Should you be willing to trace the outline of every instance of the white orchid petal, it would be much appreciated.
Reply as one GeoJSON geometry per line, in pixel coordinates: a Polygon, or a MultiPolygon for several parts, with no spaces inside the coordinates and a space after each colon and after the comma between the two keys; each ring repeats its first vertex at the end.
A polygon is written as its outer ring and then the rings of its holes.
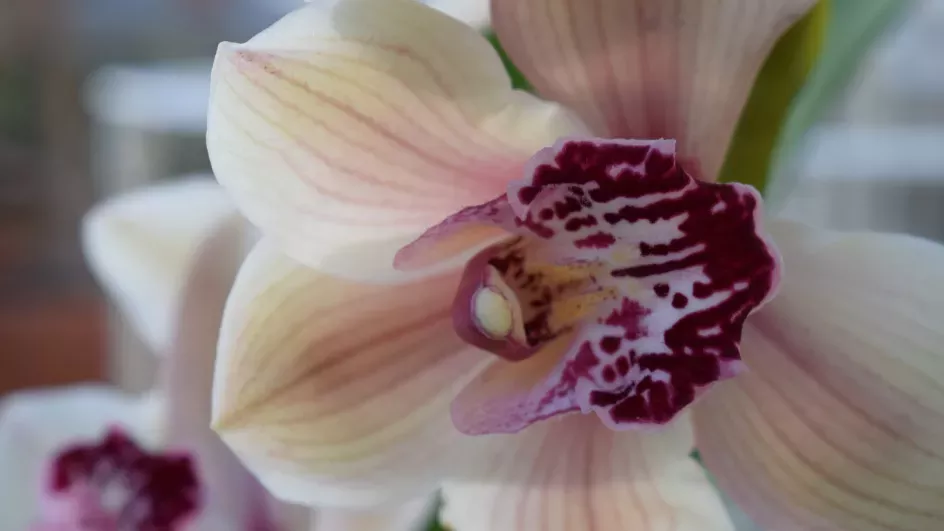
{"type": "Polygon", "coordinates": [[[383,506],[369,510],[319,509],[314,512],[312,531],[423,531],[423,525],[431,520],[436,503],[436,499],[432,497],[426,497],[413,500],[398,506],[383,506]]]}
{"type": "Polygon", "coordinates": [[[487,357],[464,344],[452,330],[451,307],[459,273],[444,274],[421,282],[391,286],[351,282],[308,268],[281,254],[265,239],[248,255],[226,306],[219,345],[214,387],[214,428],[274,494],[286,500],[309,505],[360,505],[430,493],[444,474],[469,459],[465,446],[475,440],[459,435],[449,419],[449,403],[459,387],[487,357]]]}
{"type": "Polygon", "coordinates": [[[512,90],[505,68],[489,42],[471,28],[413,0],[334,0],[309,3],[244,44],[221,44],[214,66],[207,141],[214,172],[248,218],[281,245],[282,251],[299,261],[342,277],[374,282],[399,281],[406,275],[393,269],[393,254],[428,228],[467,205],[481,203],[502,194],[508,181],[518,177],[531,154],[560,137],[585,131],[581,123],[561,107],[512,90]]]}
{"type": "Polygon", "coordinates": [[[242,219],[236,218],[219,223],[197,248],[181,287],[180,304],[174,315],[174,331],[163,368],[162,387],[167,396],[168,440],[169,447],[190,452],[194,457],[204,492],[203,505],[192,524],[197,529],[248,529],[251,523],[261,523],[271,519],[270,496],[210,428],[213,369],[224,305],[240,264],[248,251],[246,224],[242,219]]]}
{"type": "Polygon", "coordinates": [[[154,353],[166,353],[176,326],[175,320],[184,285],[199,246],[222,220],[236,216],[235,208],[218,184],[208,177],[202,177],[146,188],[110,199],[92,209],[83,222],[83,246],[86,259],[104,289],[154,353]]]}
{"type": "Polygon", "coordinates": [[[726,531],[734,530],[722,502],[701,468],[689,455],[692,445],[692,429],[687,417],[681,417],[656,432],[613,432],[602,425],[596,417],[577,414],[534,425],[514,436],[493,436],[504,441],[494,460],[484,465],[480,481],[449,482],[444,488],[445,505],[442,517],[445,522],[457,531],[514,531],[529,530],[556,531],[616,531],[635,530],[726,531]]]}

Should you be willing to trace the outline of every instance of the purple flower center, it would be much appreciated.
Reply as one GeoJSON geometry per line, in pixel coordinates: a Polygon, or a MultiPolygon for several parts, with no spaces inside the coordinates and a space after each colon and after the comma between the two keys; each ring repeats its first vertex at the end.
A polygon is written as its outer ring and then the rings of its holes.
{"type": "Polygon", "coordinates": [[[415,245],[427,238],[439,238],[472,223],[498,225],[509,232],[509,238],[484,250],[468,262],[454,305],[455,329],[465,341],[517,363],[555,348],[562,353],[526,406],[519,406],[506,424],[486,431],[516,431],[537,420],[572,411],[596,412],[606,424],[615,429],[668,422],[713,383],[742,371],[739,348],[742,327],[748,315],[772,297],[779,279],[779,258],[761,231],[760,195],[748,185],[703,183],[690,177],[676,161],[673,141],[575,139],[562,141],[532,157],[523,180],[509,184],[508,193],[486,204],[467,208],[427,232],[415,245]]]}
{"type": "Polygon", "coordinates": [[[197,512],[200,502],[200,492],[197,476],[191,459],[188,455],[151,454],[143,450],[121,431],[112,429],[98,444],[80,444],[67,448],[58,454],[52,464],[45,488],[43,504],[43,519],[37,530],[144,531],[174,531],[180,529],[187,519],[197,512]]]}

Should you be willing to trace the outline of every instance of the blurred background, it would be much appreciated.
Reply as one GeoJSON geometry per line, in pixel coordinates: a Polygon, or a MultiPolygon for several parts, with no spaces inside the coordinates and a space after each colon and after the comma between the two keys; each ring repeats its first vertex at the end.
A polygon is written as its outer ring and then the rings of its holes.
{"type": "Polygon", "coordinates": [[[123,358],[145,363],[148,357],[108,355],[144,349],[117,319],[89,274],[80,249],[79,222],[90,206],[102,199],[155,182],[209,169],[203,141],[210,61],[220,40],[243,41],[301,2],[288,0],[0,0],[0,396],[15,389],[80,381],[112,379],[133,391],[147,386],[151,370],[122,366],[123,358]]]}
{"type": "MultiPolygon", "coordinates": [[[[210,63],[218,41],[243,41],[301,2],[289,0],[0,0],[0,398],[13,390],[88,381],[110,381],[132,392],[149,388],[154,376],[152,355],[108,302],[88,271],[80,248],[81,217],[95,203],[133,189],[210,172],[203,139],[210,63]]],[[[944,240],[944,41],[944,0],[887,3],[874,0],[836,0],[826,51],[817,90],[804,96],[814,124],[775,168],[775,207],[809,222],[841,228],[865,228],[902,231],[944,240]]]]}

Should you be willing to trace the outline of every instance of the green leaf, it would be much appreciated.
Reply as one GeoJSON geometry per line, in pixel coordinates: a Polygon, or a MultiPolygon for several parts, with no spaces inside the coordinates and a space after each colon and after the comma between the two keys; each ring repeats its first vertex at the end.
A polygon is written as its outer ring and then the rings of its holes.
{"type": "Polygon", "coordinates": [[[529,92],[533,92],[533,87],[530,83],[520,71],[513,63],[503,48],[496,34],[491,30],[487,30],[484,34],[485,36],[497,51],[508,72],[511,79],[513,87],[517,89],[529,92]]]}
{"type": "Polygon", "coordinates": [[[442,496],[438,496],[435,508],[433,509],[430,521],[422,528],[425,531],[451,531],[451,530],[438,521],[438,516],[443,504],[442,496]]]}

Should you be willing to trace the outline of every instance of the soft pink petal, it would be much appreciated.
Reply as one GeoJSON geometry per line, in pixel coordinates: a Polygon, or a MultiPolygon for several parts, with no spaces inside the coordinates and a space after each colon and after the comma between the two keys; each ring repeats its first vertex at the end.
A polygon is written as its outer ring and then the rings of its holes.
{"type": "Polygon", "coordinates": [[[327,504],[350,505],[372,503],[430,493],[442,476],[470,459],[465,444],[473,439],[460,436],[451,425],[447,407],[459,387],[487,356],[465,345],[452,330],[450,310],[458,275],[454,273],[429,278],[421,282],[391,286],[363,284],[342,280],[306,267],[276,251],[266,240],[253,250],[241,270],[226,307],[218,350],[214,396],[214,428],[277,497],[310,505],[327,504]]]}
{"type": "Polygon", "coordinates": [[[477,251],[510,236],[515,226],[515,218],[504,192],[501,196],[484,203],[467,206],[426,230],[415,240],[399,249],[394,259],[394,266],[402,270],[412,270],[421,269],[455,256],[471,257],[477,251]]]}
{"type": "Polygon", "coordinates": [[[678,138],[680,155],[697,177],[715,181],[735,126],[755,78],[770,48],[787,28],[815,4],[813,0],[492,0],[492,23],[511,58],[543,96],[575,108],[598,135],[625,138],[678,138]]]}
{"type": "Polygon", "coordinates": [[[432,225],[466,205],[484,202],[503,192],[508,181],[517,177],[529,155],[562,135],[583,132],[581,123],[560,107],[511,89],[508,75],[491,45],[470,27],[413,0],[331,0],[312,3],[291,14],[243,45],[222,44],[214,66],[207,141],[214,171],[245,215],[279,243],[283,252],[304,263],[349,278],[379,282],[403,276],[392,269],[394,253],[432,225]]]}
{"type": "Polygon", "coordinates": [[[944,253],[944,246],[911,237],[860,233],[831,233],[780,222],[771,227],[785,261],[786,274],[780,296],[747,322],[743,346],[745,361],[751,370],[723,386],[696,407],[698,447],[722,488],[764,529],[783,531],[838,530],[873,531],[927,531],[944,528],[944,253]]]}
{"type": "MultiPolygon", "coordinates": [[[[553,384],[564,376],[554,379],[573,337],[566,335],[541,349],[534,355],[522,361],[512,362],[496,359],[459,393],[452,405],[452,417],[458,429],[464,432],[477,435],[492,433],[513,433],[521,430],[535,422],[561,414],[580,412],[572,392],[557,394],[553,384]]],[[[576,384],[575,377],[573,383],[567,391],[571,391],[576,384]]]]}
{"type": "Polygon", "coordinates": [[[503,449],[482,471],[479,480],[447,483],[443,490],[445,501],[442,520],[457,531],[628,531],[717,531],[734,529],[720,499],[698,464],[688,457],[692,441],[691,427],[687,418],[682,418],[654,433],[619,433],[608,430],[593,418],[573,416],[533,426],[519,435],[498,437],[504,440],[503,449]]]}

